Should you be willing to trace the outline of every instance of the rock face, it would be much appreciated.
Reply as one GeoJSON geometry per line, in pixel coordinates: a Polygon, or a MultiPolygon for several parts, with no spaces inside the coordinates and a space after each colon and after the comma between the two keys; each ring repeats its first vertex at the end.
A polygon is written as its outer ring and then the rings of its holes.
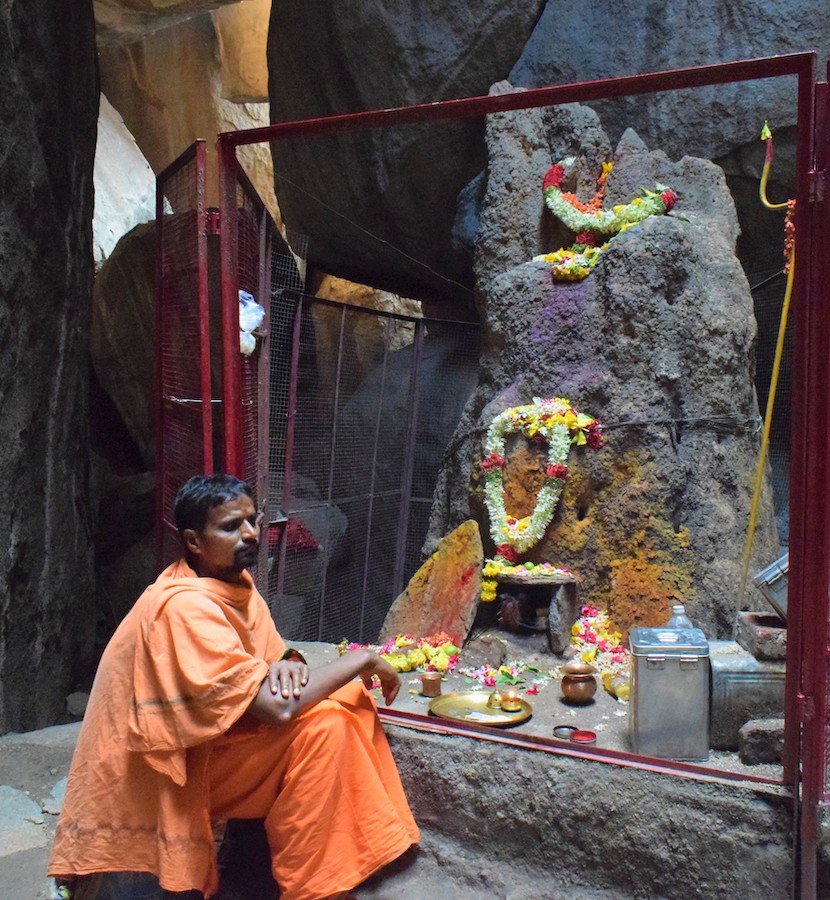
{"type": "MultiPolygon", "coordinates": [[[[813,3],[773,0],[761,9],[747,0],[727,4],[710,2],[668,16],[634,0],[614,4],[598,17],[564,13],[560,2],[420,5],[415,16],[410,3],[330,5],[322,16],[318,4],[273,3],[268,52],[272,122],[277,122],[480,95],[494,82],[507,77],[515,85],[532,88],[817,49],[820,66],[830,54],[830,28],[813,3]]],[[[300,141],[274,148],[280,196],[287,222],[314,237],[316,262],[325,270],[374,284],[382,271],[386,289],[418,297],[427,290],[459,303],[459,289],[416,268],[401,250],[468,287],[471,281],[470,257],[454,228],[457,198],[466,200],[467,218],[475,221],[475,196],[457,197],[484,165],[482,128],[472,122],[462,125],[400,129],[336,139],[300,141]],[[367,238],[363,227],[392,246],[367,238]],[[281,173],[302,190],[279,181],[281,173]]],[[[631,126],[651,146],[660,146],[675,159],[686,152],[707,158],[731,155],[728,173],[748,185],[741,227],[765,239],[769,214],[757,211],[757,182],[764,153],[756,137],[765,118],[777,132],[794,126],[796,106],[793,79],[776,79],[606,101],[596,105],[614,142],[631,126]]],[[[768,267],[781,265],[778,234],[765,259],[768,267]]],[[[786,175],[773,192],[792,196],[792,184],[786,175]]],[[[750,249],[761,257],[768,243],[750,249]]]]}
{"type": "Polygon", "coordinates": [[[5,87],[0,98],[0,153],[4,182],[4,198],[0,214],[0,336],[6,359],[0,377],[2,403],[0,465],[6,512],[0,532],[0,544],[4,549],[0,578],[0,731],[32,729],[59,719],[65,700],[88,660],[94,618],[91,614],[91,516],[88,503],[87,346],[92,274],[92,179],[98,104],[93,18],[91,0],[35,0],[28,4],[4,4],[0,10],[0,69],[5,87]]]}
{"type": "Polygon", "coordinates": [[[435,551],[412,578],[404,591],[393,603],[381,627],[379,639],[382,643],[399,634],[410,634],[416,637],[424,637],[444,632],[449,635],[459,648],[465,640],[475,617],[481,586],[481,574],[483,563],[482,543],[477,522],[470,520],[461,524],[442,540],[435,551]]]}
{"type": "MultiPolygon", "coordinates": [[[[665,622],[672,598],[683,598],[693,622],[713,638],[732,635],[736,611],[747,599],[741,589],[741,564],[758,444],[752,358],[755,325],[747,282],[734,253],[738,225],[722,172],[708,161],[688,158],[673,163],[661,152],[649,152],[634,132],[626,131],[616,148],[604,207],[628,201],[641,187],[668,184],[680,198],[672,216],[651,217],[618,237],[584,282],[553,282],[548,264],[528,261],[533,254],[558,248],[546,243],[541,182],[545,169],[541,159],[560,159],[588,140],[581,154],[583,171],[593,170],[608,145],[594,114],[584,108],[562,107],[552,115],[539,111],[493,116],[488,126],[489,177],[476,253],[478,292],[486,330],[481,379],[457,433],[461,449],[442,475],[431,530],[437,536],[474,511],[488,534],[480,480],[481,436],[496,413],[536,397],[560,396],[606,423],[606,447],[599,452],[571,449],[569,478],[550,528],[526,558],[568,566],[580,577],[582,600],[607,609],[619,627],[665,622]]],[[[516,517],[530,513],[543,478],[543,464],[526,453],[517,475],[505,477],[506,508],[516,517]]],[[[777,542],[768,490],[764,491],[753,562],[776,558],[777,542]]],[[[494,552],[492,541],[485,540],[485,553],[494,552]]]]}
{"type": "MultiPolygon", "coordinates": [[[[615,3],[601,23],[590,17],[575,15],[563,16],[559,5],[549,0],[535,25],[534,31],[507,77],[513,84],[528,88],[593,80],[816,50],[820,65],[830,54],[830,27],[811,2],[776,0],[760,8],[749,0],[726,4],[713,2],[685,8],[683,15],[663,15],[634,0],[615,3]]],[[[775,129],[794,124],[796,112],[795,86],[790,79],[780,78],[600,102],[595,105],[609,134],[616,139],[631,125],[650,146],[661,146],[671,157],[688,153],[709,158],[718,157],[756,138],[765,118],[775,129]]]]}
{"type": "MultiPolygon", "coordinates": [[[[480,122],[346,134],[340,137],[273,144],[278,196],[288,225],[314,237],[308,260],[322,269],[408,296],[466,302],[471,281],[470,254],[456,252],[451,234],[456,212],[456,196],[484,165],[480,122]]],[[[409,3],[327,5],[324,15],[316,5],[299,8],[294,3],[278,0],[273,3],[268,51],[272,122],[286,121],[482,94],[515,63],[543,4],[491,1],[475,4],[420,4],[416,15],[409,3]]]]}
{"type": "MultiPolygon", "coordinates": [[[[153,221],[138,226],[122,237],[95,279],[90,341],[90,355],[97,379],[109,398],[140,454],[139,466],[152,470],[154,455],[153,415],[154,361],[154,298],[156,229],[153,221]]],[[[102,411],[95,409],[92,420],[112,435],[113,429],[101,421],[102,411]]],[[[115,448],[110,441],[110,446],[97,449],[115,464],[115,448]]]]}
{"type": "MultiPolygon", "coordinates": [[[[790,813],[778,798],[728,784],[709,783],[481,742],[472,749],[469,739],[402,728],[391,731],[391,745],[414,815],[425,836],[422,855],[440,869],[444,885],[460,882],[462,891],[450,888],[453,897],[555,898],[570,897],[617,900],[639,897],[786,897],[792,884],[790,813]],[[675,825],[682,815],[683,827],[675,825]]],[[[416,870],[395,879],[394,887],[405,895],[418,897],[420,885],[416,870]]],[[[821,871],[826,871],[826,857],[822,854],[821,871]]]]}
{"type": "MultiPolygon", "coordinates": [[[[205,138],[208,160],[207,205],[218,205],[218,173],[215,136],[220,132],[250,129],[267,124],[268,114],[264,60],[264,26],[268,11],[259,0],[226,6],[213,16],[208,12],[193,14],[173,28],[163,28],[132,41],[100,47],[101,88],[125,123],[154,172],[159,173],[197,138],[205,138]]],[[[282,221],[273,196],[273,168],[266,144],[241,149],[239,155],[247,173],[278,224],[282,221]]]]}
{"type": "Polygon", "coordinates": [[[95,262],[98,268],[109,256],[120,238],[135,226],[155,219],[155,176],[124,125],[123,121],[103,94],[101,94],[94,171],[95,193],[95,209],[93,223],[94,251],[95,262]]]}

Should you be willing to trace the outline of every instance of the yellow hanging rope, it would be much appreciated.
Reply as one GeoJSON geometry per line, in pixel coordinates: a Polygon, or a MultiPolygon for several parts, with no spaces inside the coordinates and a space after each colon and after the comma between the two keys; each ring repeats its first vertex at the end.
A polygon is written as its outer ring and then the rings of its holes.
{"type": "MultiPolygon", "coordinates": [[[[748,528],[742,559],[742,575],[739,596],[743,596],[747,581],[764,477],[774,405],[779,377],[795,270],[795,248],[794,243],[789,254],[786,288],[781,312],[775,353],[765,413],[761,442],[755,476],[748,528]]],[[[772,135],[766,121],[761,134],[761,139],[767,142],[766,157],[759,188],[761,202],[769,209],[792,208],[790,201],[774,204],[770,203],[766,196],[766,187],[773,156],[772,135]]]]}

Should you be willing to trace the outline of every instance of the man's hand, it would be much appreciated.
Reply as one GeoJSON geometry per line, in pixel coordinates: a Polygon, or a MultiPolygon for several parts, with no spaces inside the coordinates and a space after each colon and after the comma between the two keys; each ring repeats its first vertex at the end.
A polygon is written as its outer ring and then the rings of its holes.
{"type": "Polygon", "coordinates": [[[401,683],[399,675],[392,665],[377,654],[372,654],[374,658],[367,667],[360,672],[360,676],[367,689],[371,689],[373,676],[378,677],[385,702],[387,706],[392,704],[399,692],[401,683]]]}
{"type": "Polygon", "coordinates": [[[308,682],[309,676],[309,669],[306,664],[294,661],[281,661],[269,663],[268,681],[271,693],[275,695],[279,693],[286,698],[290,696],[299,697],[302,689],[308,682]]]}

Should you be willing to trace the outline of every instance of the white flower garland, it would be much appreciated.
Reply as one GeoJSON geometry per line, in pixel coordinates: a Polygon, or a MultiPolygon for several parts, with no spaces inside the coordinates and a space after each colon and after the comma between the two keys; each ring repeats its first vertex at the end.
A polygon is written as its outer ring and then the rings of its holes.
{"type": "Polygon", "coordinates": [[[616,206],[611,210],[583,210],[574,205],[576,201],[573,195],[564,195],[561,186],[567,169],[574,160],[570,157],[551,166],[543,181],[543,193],[547,207],[573,232],[591,232],[595,234],[616,234],[626,225],[632,225],[652,216],[665,214],[672,209],[676,201],[676,194],[665,185],[657,184],[653,192],[642,188],[642,196],[634,198],[630,203],[616,206]]]}
{"type": "MultiPolygon", "coordinates": [[[[488,474],[485,490],[485,497],[490,517],[491,535],[496,545],[508,544],[521,554],[540,541],[552,518],[564,484],[564,479],[548,478],[538,493],[537,502],[531,516],[516,520],[508,518],[505,508],[502,469],[494,469],[488,474]]],[[[566,425],[556,425],[549,431],[547,465],[565,465],[570,445],[570,436],[566,425]]],[[[506,430],[500,435],[502,450],[506,430]]]]}
{"type": "Polygon", "coordinates": [[[628,204],[615,206],[612,210],[602,210],[586,213],[579,210],[562,197],[561,188],[552,185],[545,189],[544,194],[547,207],[571,230],[576,232],[589,231],[600,234],[616,234],[626,225],[632,225],[652,216],[665,214],[671,207],[663,200],[663,194],[669,190],[665,186],[657,185],[655,191],[642,190],[642,196],[636,197],[628,204]]]}
{"type": "Polygon", "coordinates": [[[575,411],[568,400],[561,398],[542,399],[534,398],[533,404],[509,408],[494,418],[488,430],[484,448],[486,455],[481,464],[486,473],[485,500],[489,512],[491,538],[501,551],[507,546],[516,554],[524,552],[540,541],[551,521],[567,477],[567,459],[571,443],[591,446],[594,450],[602,446],[601,424],[592,417],[575,411]],[[504,500],[503,469],[506,459],[506,437],[512,433],[522,433],[528,438],[542,438],[548,446],[545,482],[538,493],[536,505],[531,515],[516,519],[507,515],[504,500]]]}

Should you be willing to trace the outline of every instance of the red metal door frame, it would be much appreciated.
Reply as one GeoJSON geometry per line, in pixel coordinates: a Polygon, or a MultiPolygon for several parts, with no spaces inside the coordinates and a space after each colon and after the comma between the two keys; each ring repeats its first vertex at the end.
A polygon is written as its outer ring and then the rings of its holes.
{"type": "MultiPolygon", "coordinates": [[[[790,469],[790,550],[784,784],[801,791],[799,890],[803,897],[815,896],[818,804],[826,797],[825,772],[827,749],[828,591],[830,587],[830,464],[830,416],[825,389],[830,381],[830,215],[824,196],[825,167],[830,156],[826,84],[817,85],[817,62],[815,53],[802,53],[536,89],[504,95],[471,98],[283,123],[264,128],[219,134],[220,187],[222,210],[222,271],[223,325],[228,363],[238,330],[233,237],[236,150],[239,146],[335,132],[472,118],[515,110],[795,75],[798,83],[797,188],[796,224],[798,243],[792,323],[794,345],[793,436],[790,469]]],[[[225,369],[226,459],[230,471],[241,471],[242,461],[233,401],[240,388],[232,364],[225,369]]]]}
{"type": "Polygon", "coordinates": [[[156,280],[155,335],[156,361],[155,374],[156,482],[156,507],[158,551],[159,561],[164,560],[166,539],[175,531],[172,515],[174,494],[187,467],[187,474],[213,473],[213,443],[207,238],[208,216],[206,205],[206,148],[204,140],[198,140],[156,177],[156,280]],[[186,282],[179,276],[178,288],[184,288],[195,300],[196,330],[190,337],[196,343],[188,357],[174,360],[166,359],[167,337],[172,323],[168,320],[171,305],[168,290],[168,268],[183,249],[174,234],[171,247],[167,242],[168,223],[175,217],[192,212],[192,223],[188,220],[183,232],[195,243],[195,270],[193,279],[186,282]],[[199,432],[195,442],[198,458],[192,459],[193,444],[183,447],[171,447],[170,436],[176,414],[189,410],[198,410],[199,432]],[[171,209],[166,191],[168,185],[179,175],[193,179],[186,199],[191,201],[186,209],[171,209]],[[176,372],[171,370],[192,372],[194,364],[198,367],[198,397],[176,397],[176,372]],[[182,451],[175,459],[174,449],[182,451]]]}
{"type": "Polygon", "coordinates": [[[828,584],[830,580],[830,459],[830,405],[827,398],[830,373],[830,213],[825,188],[827,167],[830,162],[830,125],[828,83],[816,85],[813,126],[814,138],[812,165],[799,168],[796,264],[801,299],[794,327],[793,420],[790,478],[790,570],[788,604],[787,709],[796,713],[786,719],[785,732],[788,766],[784,776],[792,783],[798,779],[800,765],[799,878],[802,898],[817,896],[817,846],[819,805],[827,801],[828,727],[827,687],[828,667],[828,584]]]}

